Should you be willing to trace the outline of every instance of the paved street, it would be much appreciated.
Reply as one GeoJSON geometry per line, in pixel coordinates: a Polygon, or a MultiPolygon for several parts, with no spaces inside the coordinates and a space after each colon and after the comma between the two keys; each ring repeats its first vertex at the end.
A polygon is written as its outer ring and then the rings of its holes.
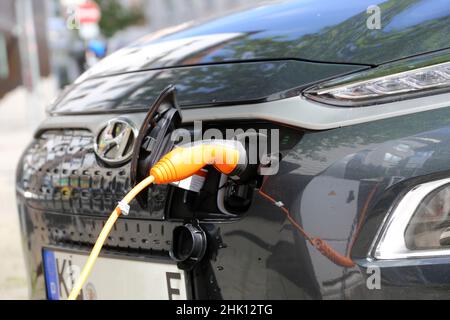
{"type": "MultiPolygon", "coordinates": [[[[1,153],[0,162],[0,201],[2,205],[0,213],[0,299],[27,299],[28,292],[18,217],[15,200],[15,171],[17,162],[23,150],[30,141],[33,129],[43,116],[42,110],[36,110],[32,113],[27,111],[33,106],[27,105],[27,101],[37,101],[32,99],[27,99],[27,93],[22,87],[8,94],[0,101],[0,149],[1,153]]],[[[48,101],[53,94],[51,83],[47,81],[43,82],[42,99],[48,101]]]]}

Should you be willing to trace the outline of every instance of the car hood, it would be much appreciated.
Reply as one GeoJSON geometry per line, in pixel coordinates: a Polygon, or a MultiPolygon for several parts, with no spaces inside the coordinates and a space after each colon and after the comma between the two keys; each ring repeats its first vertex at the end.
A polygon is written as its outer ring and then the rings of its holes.
{"type": "Polygon", "coordinates": [[[217,19],[194,25],[189,23],[156,32],[112,54],[82,76],[79,81],[89,77],[125,72],[163,68],[238,61],[255,61],[277,59],[289,59],[373,65],[445,48],[449,46],[450,24],[450,6],[447,0],[350,0],[344,1],[328,0],[279,1],[240,11],[217,19]],[[378,12],[380,20],[379,30],[376,21],[378,12]],[[371,6],[378,6],[374,9],[367,9],[371,6]]]}

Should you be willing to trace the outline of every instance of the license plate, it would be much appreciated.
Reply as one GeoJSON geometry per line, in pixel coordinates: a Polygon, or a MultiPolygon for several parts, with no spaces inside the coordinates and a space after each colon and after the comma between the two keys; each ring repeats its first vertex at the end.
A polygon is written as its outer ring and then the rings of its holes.
{"type": "MultiPolygon", "coordinates": [[[[113,300],[117,299],[152,300],[187,300],[187,294],[186,273],[178,268],[175,264],[128,260],[113,258],[99,257],[78,298],[86,300],[113,300]]],[[[71,289],[87,259],[88,256],[44,249],[43,256],[46,286],[48,299],[53,300],[67,299],[71,289]]]]}

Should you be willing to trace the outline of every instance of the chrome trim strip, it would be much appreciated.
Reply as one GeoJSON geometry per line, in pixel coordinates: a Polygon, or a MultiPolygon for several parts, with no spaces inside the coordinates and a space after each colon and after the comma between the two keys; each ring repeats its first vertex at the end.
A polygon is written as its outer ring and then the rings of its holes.
{"type": "Polygon", "coordinates": [[[414,213],[421,202],[430,192],[450,182],[450,178],[424,183],[415,187],[404,196],[391,213],[389,217],[382,227],[381,236],[377,237],[376,242],[376,248],[373,254],[375,259],[382,260],[402,259],[427,257],[450,256],[450,249],[416,250],[411,250],[407,248],[404,236],[406,229],[414,213]]]}
{"type": "MultiPolygon", "coordinates": [[[[324,130],[353,125],[436,109],[450,107],[450,93],[446,93],[413,99],[363,107],[338,107],[322,104],[299,96],[271,102],[243,105],[182,109],[183,122],[189,123],[195,120],[209,121],[230,120],[266,120],[301,128],[313,130],[324,130]]],[[[118,116],[117,114],[96,114],[98,115],[56,116],[49,117],[42,123],[37,132],[48,129],[73,128],[86,128],[95,133],[100,123],[104,123],[118,116]]],[[[144,119],[146,113],[124,113],[119,115],[129,117],[139,128],[144,119]]]]}

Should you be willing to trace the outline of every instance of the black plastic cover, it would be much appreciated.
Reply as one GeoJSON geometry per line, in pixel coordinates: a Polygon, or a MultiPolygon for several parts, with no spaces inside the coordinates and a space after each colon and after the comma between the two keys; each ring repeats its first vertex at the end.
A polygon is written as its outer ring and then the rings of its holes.
{"type": "MultiPolygon", "coordinates": [[[[147,114],[145,119],[139,131],[134,148],[133,155],[131,162],[130,175],[132,185],[136,185],[148,176],[151,168],[161,157],[172,149],[173,145],[170,139],[171,132],[175,130],[181,122],[181,114],[176,101],[175,92],[175,87],[170,85],[161,93],[152,106],[147,114]]],[[[136,199],[143,208],[147,208],[148,188],[140,193],[136,199]]]]}

